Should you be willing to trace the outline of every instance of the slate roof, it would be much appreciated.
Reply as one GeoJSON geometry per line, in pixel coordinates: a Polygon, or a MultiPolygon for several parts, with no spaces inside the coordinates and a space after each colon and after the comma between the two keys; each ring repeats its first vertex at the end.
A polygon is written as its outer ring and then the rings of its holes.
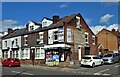
{"type": "MultiPolygon", "coordinates": [[[[65,16],[65,17],[60,19],[57,23],[53,24],[49,25],[51,26],[40,28],[40,27],[33,31],[27,31],[26,28],[20,29],[18,29],[14,31],[10,34],[7,35],[2,38],[5,39],[18,36],[23,35],[24,35],[28,34],[42,31],[51,29],[60,27],[64,26],[72,20],[75,16],[79,14],[80,13],[77,14],[73,14],[69,16],[65,16]]],[[[33,20],[32,22],[34,22],[33,20]]],[[[36,23],[36,22],[35,21],[35,23],[36,23]]],[[[28,25],[28,24],[27,23],[27,25],[28,25]]]]}

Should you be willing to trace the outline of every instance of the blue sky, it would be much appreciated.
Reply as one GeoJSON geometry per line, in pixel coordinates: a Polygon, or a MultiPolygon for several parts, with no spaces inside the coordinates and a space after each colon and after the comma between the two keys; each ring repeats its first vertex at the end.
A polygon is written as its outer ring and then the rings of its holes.
{"type": "Polygon", "coordinates": [[[4,30],[6,30],[8,27],[15,28],[19,27],[20,28],[27,24],[29,20],[32,20],[37,22],[41,22],[41,21],[43,17],[47,17],[52,19],[52,16],[55,15],[60,15],[58,16],[62,17],[73,14],[78,13],[80,13],[90,27],[92,29],[98,26],[104,27],[107,28],[110,26],[116,26],[118,22],[118,3],[116,3],[110,2],[112,3],[104,2],[3,2],[2,5],[2,21],[4,26],[4,30]]]}

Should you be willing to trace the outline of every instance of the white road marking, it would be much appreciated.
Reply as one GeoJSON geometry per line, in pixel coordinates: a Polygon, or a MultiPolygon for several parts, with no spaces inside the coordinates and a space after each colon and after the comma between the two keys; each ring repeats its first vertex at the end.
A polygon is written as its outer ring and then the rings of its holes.
{"type": "Polygon", "coordinates": [[[20,73],[26,75],[32,75],[34,74],[28,73],[23,73],[16,71],[11,71],[14,73],[20,73]]]}
{"type": "Polygon", "coordinates": [[[99,72],[96,73],[101,73],[109,70],[110,69],[107,69],[103,70],[99,72]]]}
{"type": "Polygon", "coordinates": [[[115,68],[119,67],[120,65],[116,65],[115,68]]]}

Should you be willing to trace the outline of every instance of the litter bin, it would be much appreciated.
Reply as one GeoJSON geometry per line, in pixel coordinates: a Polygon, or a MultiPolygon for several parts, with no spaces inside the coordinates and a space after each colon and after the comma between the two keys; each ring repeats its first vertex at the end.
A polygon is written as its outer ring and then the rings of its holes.
{"type": "Polygon", "coordinates": [[[53,65],[56,66],[56,60],[54,59],[53,61],[53,65]]]}

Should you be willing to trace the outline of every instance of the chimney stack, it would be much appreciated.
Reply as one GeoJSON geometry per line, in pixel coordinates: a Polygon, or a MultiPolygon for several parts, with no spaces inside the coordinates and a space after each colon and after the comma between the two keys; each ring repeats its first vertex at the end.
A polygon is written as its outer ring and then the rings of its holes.
{"type": "Polygon", "coordinates": [[[12,33],[14,31],[10,28],[8,28],[8,34],[12,33]]]}
{"type": "Polygon", "coordinates": [[[54,16],[53,17],[53,24],[57,23],[59,21],[59,17],[60,16],[56,15],[54,16]]]}

